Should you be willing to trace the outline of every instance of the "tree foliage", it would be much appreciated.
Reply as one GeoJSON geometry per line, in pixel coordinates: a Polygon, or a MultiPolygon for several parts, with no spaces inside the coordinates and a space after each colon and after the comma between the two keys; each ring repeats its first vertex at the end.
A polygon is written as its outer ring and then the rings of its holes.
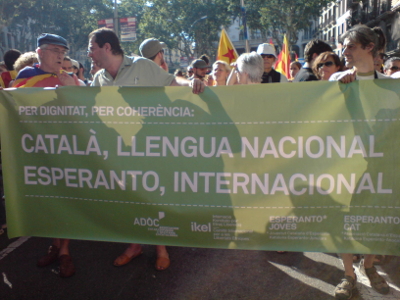
{"type": "Polygon", "coordinates": [[[225,0],[155,0],[151,1],[141,0],[135,0],[142,9],[139,14],[140,15],[138,35],[138,42],[151,37],[157,38],[165,42],[170,49],[177,49],[182,51],[187,57],[191,57],[205,53],[211,56],[215,56],[218,38],[222,26],[226,26],[231,23],[230,14],[227,9],[227,4],[225,0]],[[207,16],[207,18],[200,20],[203,16],[207,16]],[[195,44],[195,50],[192,48],[195,44]]]}
{"type": "MultiPolygon", "coordinates": [[[[40,33],[47,32],[61,35],[67,39],[73,51],[86,47],[88,39],[87,40],[88,33],[97,28],[97,20],[107,18],[111,18],[113,13],[113,6],[111,0],[70,0],[66,1],[62,0],[26,0],[22,1],[18,1],[22,5],[14,5],[15,9],[14,17],[5,24],[19,31],[24,35],[29,34],[34,40],[40,33]]],[[[23,50],[34,50],[32,49],[20,49],[23,50]]]]}
{"type": "MultiPolygon", "coordinates": [[[[332,0],[246,0],[247,19],[249,28],[261,30],[263,33],[268,28],[276,40],[281,40],[278,35],[285,33],[290,44],[295,44],[298,39],[298,33],[301,29],[305,29],[311,24],[311,20],[319,16],[322,8],[327,6],[332,0]]],[[[238,15],[240,7],[236,0],[231,0],[231,10],[238,15]]]]}

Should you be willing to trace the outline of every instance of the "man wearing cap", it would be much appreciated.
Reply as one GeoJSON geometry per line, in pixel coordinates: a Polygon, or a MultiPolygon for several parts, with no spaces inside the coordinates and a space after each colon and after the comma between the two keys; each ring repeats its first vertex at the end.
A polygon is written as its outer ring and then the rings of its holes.
{"type": "Polygon", "coordinates": [[[277,71],[273,69],[273,65],[275,64],[276,58],[276,54],[275,49],[272,45],[267,43],[263,43],[258,46],[257,53],[258,54],[262,56],[264,63],[264,72],[262,76],[262,82],[260,83],[276,83],[280,82],[284,83],[288,82],[286,76],[277,71]]]}
{"type": "Polygon", "coordinates": [[[160,42],[158,39],[152,38],[150,38],[143,41],[139,48],[141,55],[146,58],[153,61],[159,66],[167,72],[169,71],[168,66],[164,58],[164,48],[166,48],[166,44],[164,42],[160,42]]]}
{"type": "Polygon", "coordinates": [[[191,64],[193,72],[193,76],[190,78],[196,78],[202,81],[206,84],[207,82],[206,77],[209,67],[205,61],[201,59],[196,59],[191,64]]]}
{"type": "Polygon", "coordinates": [[[189,81],[179,77],[175,78],[172,74],[169,74],[152,62],[147,59],[140,57],[131,57],[125,56],[121,47],[118,37],[112,30],[105,28],[101,28],[89,33],[88,55],[97,66],[102,69],[95,76],[91,85],[94,86],[191,86],[193,93],[198,94],[204,90],[204,84],[199,80],[193,80],[189,81]]]}
{"type": "Polygon", "coordinates": [[[27,67],[21,70],[17,76],[15,82],[13,83],[13,87],[53,87],[61,85],[63,86],[72,85],[79,85],[78,79],[75,75],[71,76],[62,69],[63,60],[69,50],[67,42],[63,37],[54,34],[44,33],[38,37],[37,42],[38,47],[36,51],[38,56],[39,64],[37,64],[32,67],[27,67]]]}
{"type": "MultiPolygon", "coordinates": [[[[74,75],[69,75],[66,71],[62,69],[63,60],[67,53],[68,47],[67,41],[62,37],[54,34],[44,33],[37,38],[37,52],[39,64],[37,64],[32,67],[26,67],[20,71],[13,86],[18,87],[55,87],[59,85],[70,86],[79,85],[78,78],[74,75]]],[[[50,247],[47,254],[38,260],[37,267],[43,267],[52,264],[58,260],[60,264],[60,277],[71,277],[76,271],[69,253],[69,239],[61,239],[55,238],[50,247]]]]}
{"type": "Polygon", "coordinates": [[[305,63],[301,69],[296,75],[292,82],[315,81],[319,80],[312,71],[312,67],[315,60],[320,54],[327,51],[332,52],[332,48],[328,44],[321,40],[314,39],[307,43],[304,51],[304,55],[305,63]]]}

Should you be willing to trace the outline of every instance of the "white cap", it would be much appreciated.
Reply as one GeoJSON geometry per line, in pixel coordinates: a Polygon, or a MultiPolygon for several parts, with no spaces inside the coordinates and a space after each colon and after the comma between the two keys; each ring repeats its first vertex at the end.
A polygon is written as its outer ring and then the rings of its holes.
{"type": "Polygon", "coordinates": [[[257,49],[257,54],[267,54],[274,55],[276,58],[276,54],[274,46],[268,43],[262,43],[264,44],[260,44],[257,49]]]}

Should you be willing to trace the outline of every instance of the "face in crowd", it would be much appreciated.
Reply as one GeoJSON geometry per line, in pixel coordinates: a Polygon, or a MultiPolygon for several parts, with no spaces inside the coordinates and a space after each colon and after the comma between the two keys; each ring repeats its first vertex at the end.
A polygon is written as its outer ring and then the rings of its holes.
{"type": "Polygon", "coordinates": [[[193,68],[193,72],[196,78],[202,79],[206,76],[208,69],[209,68],[193,68]]]}
{"type": "Polygon", "coordinates": [[[45,45],[44,45],[40,48],[37,51],[40,62],[41,69],[45,70],[46,72],[53,73],[58,73],[62,67],[63,62],[64,58],[67,54],[67,48],[66,50],[63,46],[49,44],[45,45]]]}
{"type": "Polygon", "coordinates": [[[385,74],[390,76],[391,75],[399,71],[400,71],[400,62],[399,60],[395,60],[391,62],[390,63],[387,69],[385,69],[385,74]]]}
{"type": "Polygon", "coordinates": [[[62,69],[68,72],[73,72],[74,70],[72,63],[70,60],[63,60],[62,67],[62,69]]]}
{"type": "Polygon", "coordinates": [[[297,64],[293,63],[291,63],[290,68],[290,77],[293,78],[294,78],[299,71],[300,69],[297,64]]]}
{"type": "Polygon", "coordinates": [[[332,56],[328,56],[328,58],[318,63],[317,66],[318,74],[321,80],[330,80],[328,79],[332,76],[331,75],[339,71],[340,70],[340,66],[336,65],[336,64],[332,56]]]}
{"type": "Polygon", "coordinates": [[[270,54],[261,54],[262,57],[264,62],[264,71],[266,72],[270,72],[274,65],[276,60],[276,57],[274,55],[270,54]]]}
{"type": "Polygon", "coordinates": [[[373,43],[365,47],[362,46],[361,43],[356,42],[352,41],[348,38],[347,37],[344,41],[343,46],[343,55],[345,58],[346,63],[346,67],[351,68],[360,64],[369,59],[370,59],[371,53],[374,47],[373,43]]]}
{"type": "Polygon", "coordinates": [[[111,46],[107,43],[105,43],[101,49],[98,44],[95,41],[95,36],[93,36],[89,41],[87,54],[97,66],[101,69],[101,68],[105,68],[104,64],[105,62],[105,53],[108,47],[110,50],[111,46]]]}
{"type": "Polygon", "coordinates": [[[226,81],[229,75],[229,72],[223,64],[218,63],[213,65],[213,69],[211,74],[214,80],[217,81],[226,81]]]}

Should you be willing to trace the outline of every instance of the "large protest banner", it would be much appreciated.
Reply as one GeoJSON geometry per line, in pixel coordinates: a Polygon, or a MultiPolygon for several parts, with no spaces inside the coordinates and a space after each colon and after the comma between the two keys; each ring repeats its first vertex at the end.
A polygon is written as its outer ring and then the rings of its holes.
{"type": "Polygon", "coordinates": [[[139,243],[222,248],[400,254],[400,202],[399,198],[400,144],[400,88],[397,80],[358,81],[347,85],[328,82],[318,82],[209,88],[199,95],[192,94],[189,88],[65,87],[54,89],[31,88],[1,91],[0,118],[3,168],[7,206],[7,220],[10,237],[25,235],[139,243]]]}

